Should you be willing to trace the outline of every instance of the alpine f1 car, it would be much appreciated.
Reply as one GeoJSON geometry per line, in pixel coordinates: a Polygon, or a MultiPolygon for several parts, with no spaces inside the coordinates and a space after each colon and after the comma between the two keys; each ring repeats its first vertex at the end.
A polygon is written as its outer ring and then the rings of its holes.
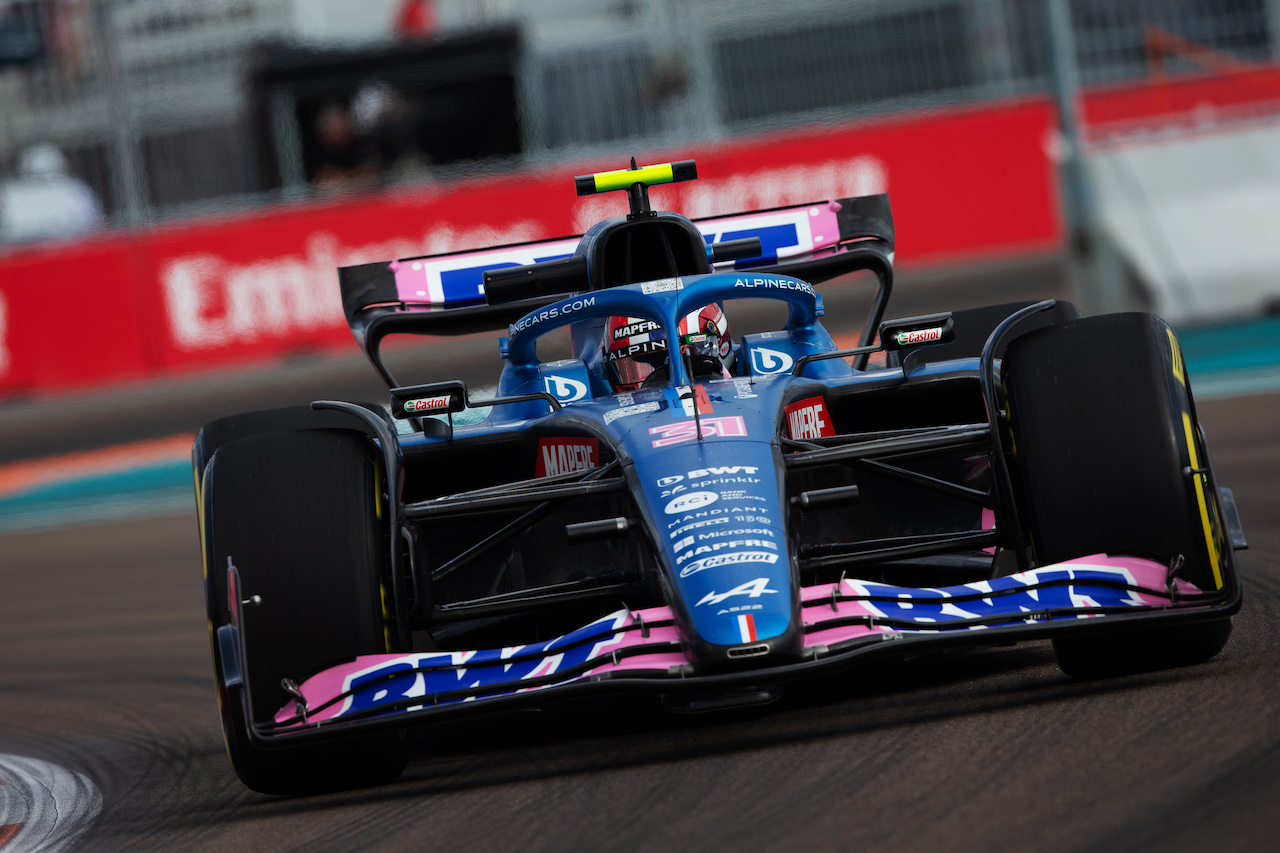
{"type": "Polygon", "coordinates": [[[649,209],[648,186],[697,177],[692,160],[630,169],[578,177],[578,194],[627,191],[632,211],[575,237],[340,269],[342,303],[353,334],[391,388],[389,405],[329,401],[214,420],[197,434],[193,455],[215,673],[226,744],[237,775],[252,789],[283,794],[393,780],[406,766],[406,731],[448,719],[644,693],[672,711],[704,711],[769,702],[792,680],[835,676],[864,661],[1050,638],[1062,670],[1081,679],[1207,660],[1224,646],[1242,598],[1233,551],[1245,546],[1231,493],[1217,484],[1175,333],[1152,314],[1087,316],[1054,300],[885,321],[893,277],[894,230],[887,196],[849,198],[701,220],[649,209]],[[504,366],[491,397],[480,399],[460,380],[398,385],[379,350],[388,334],[457,335],[498,329],[504,366]],[[857,347],[841,350],[823,325],[820,284],[863,269],[879,284],[857,347]],[[773,300],[786,307],[784,328],[732,337],[726,317],[739,299],[773,300]],[[567,327],[573,359],[540,361],[538,340],[567,327]]]}

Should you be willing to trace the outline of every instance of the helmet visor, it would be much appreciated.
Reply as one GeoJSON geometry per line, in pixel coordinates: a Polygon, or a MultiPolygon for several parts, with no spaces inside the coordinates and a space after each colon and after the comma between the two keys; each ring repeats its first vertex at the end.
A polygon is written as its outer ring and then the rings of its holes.
{"type": "Polygon", "coordinates": [[[663,349],[634,356],[619,358],[609,362],[613,374],[614,384],[620,386],[637,386],[644,382],[653,372],[664,364],[666,360],[666,351],[663,349]]]}

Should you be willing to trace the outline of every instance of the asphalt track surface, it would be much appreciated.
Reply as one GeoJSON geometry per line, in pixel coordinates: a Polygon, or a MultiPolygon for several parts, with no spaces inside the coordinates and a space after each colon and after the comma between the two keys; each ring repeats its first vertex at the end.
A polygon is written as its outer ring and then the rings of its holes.
{"type": "MultiPolygon", "coordinates": [[[[768,708],[690,718],[627,705],[584,713],[536,713],[425,734],[402,780],[383,788],[297,799],[257,796],[238,783],[223,752],[212,683],[194,514],[8,535],[0,543],[0,752],[51,761],[91,779],[102,794],[102,812],[80,844],[90,850],[398,849],[771,850],[811,849],[1014,850],[1276,849],[1275,816],[1280,786],[1280,552],[1280,394],[1210,400],[1199,407],[1222,483],[1235,491],[1251,550],[1240,555],[1246,600],[1228,647],[1212,662],[1191,668],[1095,682],[1075,682],[1057,671],[1049,645],[1038,643],[853,671],[842,677],[797,686],[768,708]]],[[[1017,297],[994,286],[985,302],[1017,297]]],[[[918,307],[935,308],[922,285],[918,307]]],[[[139,423],[127,437],[140,437],[153,426],[139,423]]]]}

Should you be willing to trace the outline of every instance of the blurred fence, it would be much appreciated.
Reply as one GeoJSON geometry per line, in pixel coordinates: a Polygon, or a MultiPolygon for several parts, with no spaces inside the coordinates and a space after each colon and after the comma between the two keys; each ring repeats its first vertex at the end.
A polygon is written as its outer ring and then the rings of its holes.
{"type": "Polygon", "coordinates": [[[0,4],[0,43],[27,44],[34,56],[0,52],[0,162],[12,168],[19,151],[36,142],[52,142],[64,150],[73,174],[86,182],[116,222],[146,222],[191,201],[226,198],[260,189],[252,167],[254,153],[245,95],[246,61],[251,45],[284,34],[289,24],[290,0],[207,0],[198,4],[148,0],[97,1],[88,0],[21,0],[0,4]]]}
{"type": "MultiPolygon", "coordinates": [[[[519,41],[513,75],[513,140],[489,149],[468,143],[473,156],[418,157],[419,168],[387,170],[376,181],[424,180],[461,171],[498,171],[519,163],[609,156],[819,122],[835,122],[1042,92],[1047,88],[1047,52],[1042,0],[814,0],[804,4],[744,0],[440,0],[441,45],[468,43],[467,27],[514,27],[519,41]]],[[[307,134],[330,118],[323,101],[299,102],[297,87],[254,88],[254,81],[295,37],[299,0],[0,0],[0,174],[13,175],[21,152],[35,142],[54,142],[66,155],[70,172],[98,197],[110,223],[137,224],[318,193],[307,134]]],[[[1191,112],[1203,123],[1205,102],[1215,107],[1211,120],[1280,112],[1280,0],[1070,0],[1080,78],[1091,91],[1085,122],[1130,130],[1191,112]]],[[[461,60],[424,64],[417,80],[442,140],[458,125],[457,94],[437,95],[461,60]]],[[[357,68],[328,96],[358,119],[359,99],[380,105],[376,70],[357,68]]]]}

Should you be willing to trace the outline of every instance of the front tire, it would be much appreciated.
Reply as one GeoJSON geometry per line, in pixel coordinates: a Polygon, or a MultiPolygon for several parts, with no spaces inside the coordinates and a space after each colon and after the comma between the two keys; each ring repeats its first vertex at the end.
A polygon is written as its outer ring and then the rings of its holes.
{"type": "MultiPolygon", "coordinates": [[[[1204,469],[1208,466],[1178,341],[1164,320],[1149,314],[1119,314],[1081,319],[1032,332],[1011,342],[1003,366],[1007,411],[1012,430],[1015,477],[1022,490],[1025,520],[1038,566],[1097,553],[1130,554],[1168,563],[1183,555],[1181,576],[1207,593],[1223,588],[1226,539],[1217,496],[1204,469]]],[[[1060,669],[1075,678],[1093,678],[1195,663],[1212,658],[1225,645],[1231,629],[1230,619],[1221,618],[1202,623],[1132,631],[1060,637],[1053,642],[1060,669]]]]}
{"type": "MultiPolygon", "coordinates": [[[[299,683],[319,669],[357,656],[388,651],[389,642],[382,611],[380,580],[386,557],[386,524],[378,519],[380,469],[366,436],[353,430],[314,429],[271,432],[238,439],[219,447],[206,467],[202,482],[206,542],[208,607],[212,629],[231,621],[226,591],[228,560],[239,569],[241,599],[258,595],[262,604],[242,608],[246,679],[253,704],[249,714],[259,723],[270,721],[289,698],[280,683],[286,677],[299,683]]],[[[367,735],[331,743],[262,748],[249,740],[241,691],[228,691],[216,671],[226,747],[237,775],[252,790],[272,794],[301,794],[378,784],[398,778],[408,755],[399,733],[367,735]]]]}

